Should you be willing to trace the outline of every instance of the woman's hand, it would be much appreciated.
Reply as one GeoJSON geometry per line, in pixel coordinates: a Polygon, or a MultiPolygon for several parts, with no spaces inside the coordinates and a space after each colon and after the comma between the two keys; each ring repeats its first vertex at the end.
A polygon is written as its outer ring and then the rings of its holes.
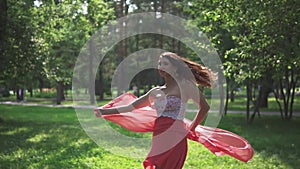
{"type": "Polygon", "coordinates": [[[94,111],[95,116],[98,117],[102,117],[102,110],[104,109],[100,108],[95,108],[94,111]]]}
{"type": "Polygon", "coordinates": [[[119,110],[120,111],[122,111],[123,107],[113,108],[105,108],[99,107],[94,109],[94,113],[96,117],[102,117],[102,115],[118,114],[120,114],[119,110]]]}

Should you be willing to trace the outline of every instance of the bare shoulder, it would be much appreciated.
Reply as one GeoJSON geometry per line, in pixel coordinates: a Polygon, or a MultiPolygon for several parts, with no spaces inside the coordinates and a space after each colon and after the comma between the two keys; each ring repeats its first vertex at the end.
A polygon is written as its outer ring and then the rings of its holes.
{"type": "Polygon", "coordinates": [[[181,85],[183,88],[183,89],[189,93],[191,93],[195,92],[195,89],[198,89],[197,85],[193,82],[188,80],[184,80],[186,81],[183,81],[181,85]]]}
{"type": "Polygon", "coordinates": [[[186,80],[182,81],[182,84],[187,87],[194,87],[197,85],[195,83],[189,80],[186,80]]]}
{"type": "Polygon", "coordinates": [[[161,90],[162,90],[163,87],[162,86],[159,86],[155,87],[151,89],[146,93],[149,93],[157,92],[161,90]]]}
{"type": "Polygon", "coordinates": [[[149,90],[146,94],[148,97],[154,97],[158,94],[162,92],[163,86],[158,86],[156,87],[155,87],[149,90]]]}
{"type": "Polygon", "coordinates": [[[198,96],[200,91],[199,90],[198,86],[193,82],[192,81],[184,80],[186,81],[182,82],[181,86],[185,94],[188,99],[192,99],[196,96],[198,96]]]}

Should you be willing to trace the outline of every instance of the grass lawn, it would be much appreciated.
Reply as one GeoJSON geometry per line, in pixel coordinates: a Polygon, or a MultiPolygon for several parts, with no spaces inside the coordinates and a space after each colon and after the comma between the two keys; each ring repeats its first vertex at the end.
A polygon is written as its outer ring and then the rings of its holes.
{"type": "MultiPolygon", "coordinates": [[[[0,124],[0,169],[11,168],[15,169],[20,168],[84,168],[117,169],[125,169],[142,168],[142,162],[144,157],[136,158],[119,156],[111,153],[93,142],[84,131],[79,123],[74,109],[70,108],[55,108],[5,105],[0,105],[0,116],[3,120],[0,124]]],[[[213,169],[218,168],[226,168],[272,169],[279,168],[286,169],[299,168],[300,164],[300,117],[295,117],[290,121],[282,121],[279,116],[264,116],[255,119],[254,124],[250,125],[245,125],[245,115],[229,114],[221,120],[219,127],[236,133],[246,138],[252,145],[255,151],[254,157],[249,163],[244,163],[228,156],[217,157],[201,145],[195,142],[189,141],[189,149],[187,159],[184,168],[189,169],[209,168],[213,169]]]]}

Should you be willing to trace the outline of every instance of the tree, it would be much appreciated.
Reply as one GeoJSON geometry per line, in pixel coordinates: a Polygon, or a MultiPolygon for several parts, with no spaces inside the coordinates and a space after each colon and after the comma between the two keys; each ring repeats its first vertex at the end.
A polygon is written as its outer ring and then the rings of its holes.
{"type": "Polygon", "coordinates": [[[34,36],[34,21],[30,19],[33,17],[32,8],[32,1],[21,1],[1,1],[1,6],[3,9],[2,16],[1,16],[3,27],[1,25],[1,38],[0,42],[1,58],[3,65],[1,65],[2,71],[1,77],[2,81],[6,86],[11,88],[15,91],[17,100],[23,100],[25,88],[28,88],[33,85],[30,80],[34,78],[33,74],[34,75],[40,74],[40,58],[35,51],[36,51],[36,48],[34,36]]]}
{"type": "MultiPolygon", "coordinates": [[[[246,116],[247,121],[252,122],[256,112],[259,112],[259,107],[266,107],[269,93],[272,91],[273,83],[277,79],[271,76],[274,75],[280,79],[285,79],[285,86],[293,86],[298,79],[294,76],[291,78],[297,71],[295,61],[298,56],[295,54],[299,47],[299,40],[296,40],[299,35],[298,29],[299,25],[295,18],[299,17],[296,10],[299,6],[299,2],[291,1],[267,1],[261,2],[237,0],[226,0],[226,1],[213,0],[210,4],[199,1],[186,1],[187,7],[185,10],[192,18],[195,22],[209,37],[219,52],[219,55],[223,58],[224,64],[225,74],[230,85],[232,85],[231,80],[238,84],[243,82],[247,87],[247,103],[246,116]],[[229,39],[233,39],[233,45],[228,47],[224,43],[224,36],[229,35],[229,39]],[[250,104],[252,100],[255,107],[254,112],[250,120],[250,104]],[[252,95],[253,89],[259,87],[259,93],[254,100],[252,95]],[[282,72],[290,72],[279,75],[273,71],[275,66],[282,72]],[[281,62],[281,66],[276,65],[276,60],[287,60],[287,62],[281,62]],[[293,79],[288,84],[286,79],[293,79]],[[286,46],[284,49],[282,43],[283,41],[286,46]],[[286,14],[287,17],[282,17],[282,14],[286,14]],[[288,59],[291,55],[293,59],[288,59]]],[[[286,92],[293,88],[286,88],[286,92]]],[[[285,96],[292,96],[292,94],[288,94],[285,96]]],[[[287,97],[286,101],[290,101],[287,97]]]]}
{"type": "MultiPolygon", "coordinates": [[[[48,78],[56,82],[57,86],[57,104],[60,104],[64,98],[63,93],[63,86],[71,83],[74,65],[80,50],[92,33],[107,22],[107,21],[111,16],[112,11],[108,3],[102,1],[87,1],[83,2],[70,0],[68,1],[57,1],[45,2],[40,6],[36,8],[36,17],[39,22],[37,26],[43,28],[38,31],[38,38],[41,42],[40,45],[44,47],[44,57],[45,71],[48,78]],[[50,22],[43,22],[46,20],[50,22]]],[[[94,85],[91,85],[89,93],[94,95],[94,85]]],[[[94,55],[92,47],[90,53],[87,54],[91,59],[94,55]]],[[[90,71],[92,77],[95,72],[90,71]]],[[[94,103],[94,100],[90,101],[94,103]]]]}
{"type": "Polygon", "coordinates": [[[2,73],[5,69],[5,63],[7,63],[5,56],[4,47],[6,39],[7,31],[7,19],[8,15],[7,11],[8,9],[7,4],[7,0],[1,0],[0,3],[0,35],[0,57],[2,61],[0,64],[0,70],[2,73]]]}
{"type": "Polygon", "coordinates": [[[299,54],[300,48],[300,29],[299,31],[300,26],[298,20],[300,14],[299,12],[300,2],[291,0],[292,1],[274,1],[270,2],[272,9],[270,5],[266,6],[266,12],[269,16],[269,24],[274,29],[266,29],[267,34],[272,37],[273,43],[269,46],[269,50],[273,57],[269,59],[273,67],[273,75],[274,85],[273,92],[274,94],[280,109],[282,119],[289,120],[292,118],[293,110],[293,106],[296,86],[299,79],[300,65],[299,67],[300,52],[299,54]]]}

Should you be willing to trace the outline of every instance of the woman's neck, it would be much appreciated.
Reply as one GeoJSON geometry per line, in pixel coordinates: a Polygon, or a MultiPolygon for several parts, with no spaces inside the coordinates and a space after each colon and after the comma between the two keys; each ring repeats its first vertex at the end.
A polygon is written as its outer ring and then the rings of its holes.
{"type": "Polygon", "coordinates": [[[176,86],[177,84],[176,80],[170,76],[169,76],[165,78],[164,77],[165,82],[165,86],[168,88],[170,88],[176,86]]]}

